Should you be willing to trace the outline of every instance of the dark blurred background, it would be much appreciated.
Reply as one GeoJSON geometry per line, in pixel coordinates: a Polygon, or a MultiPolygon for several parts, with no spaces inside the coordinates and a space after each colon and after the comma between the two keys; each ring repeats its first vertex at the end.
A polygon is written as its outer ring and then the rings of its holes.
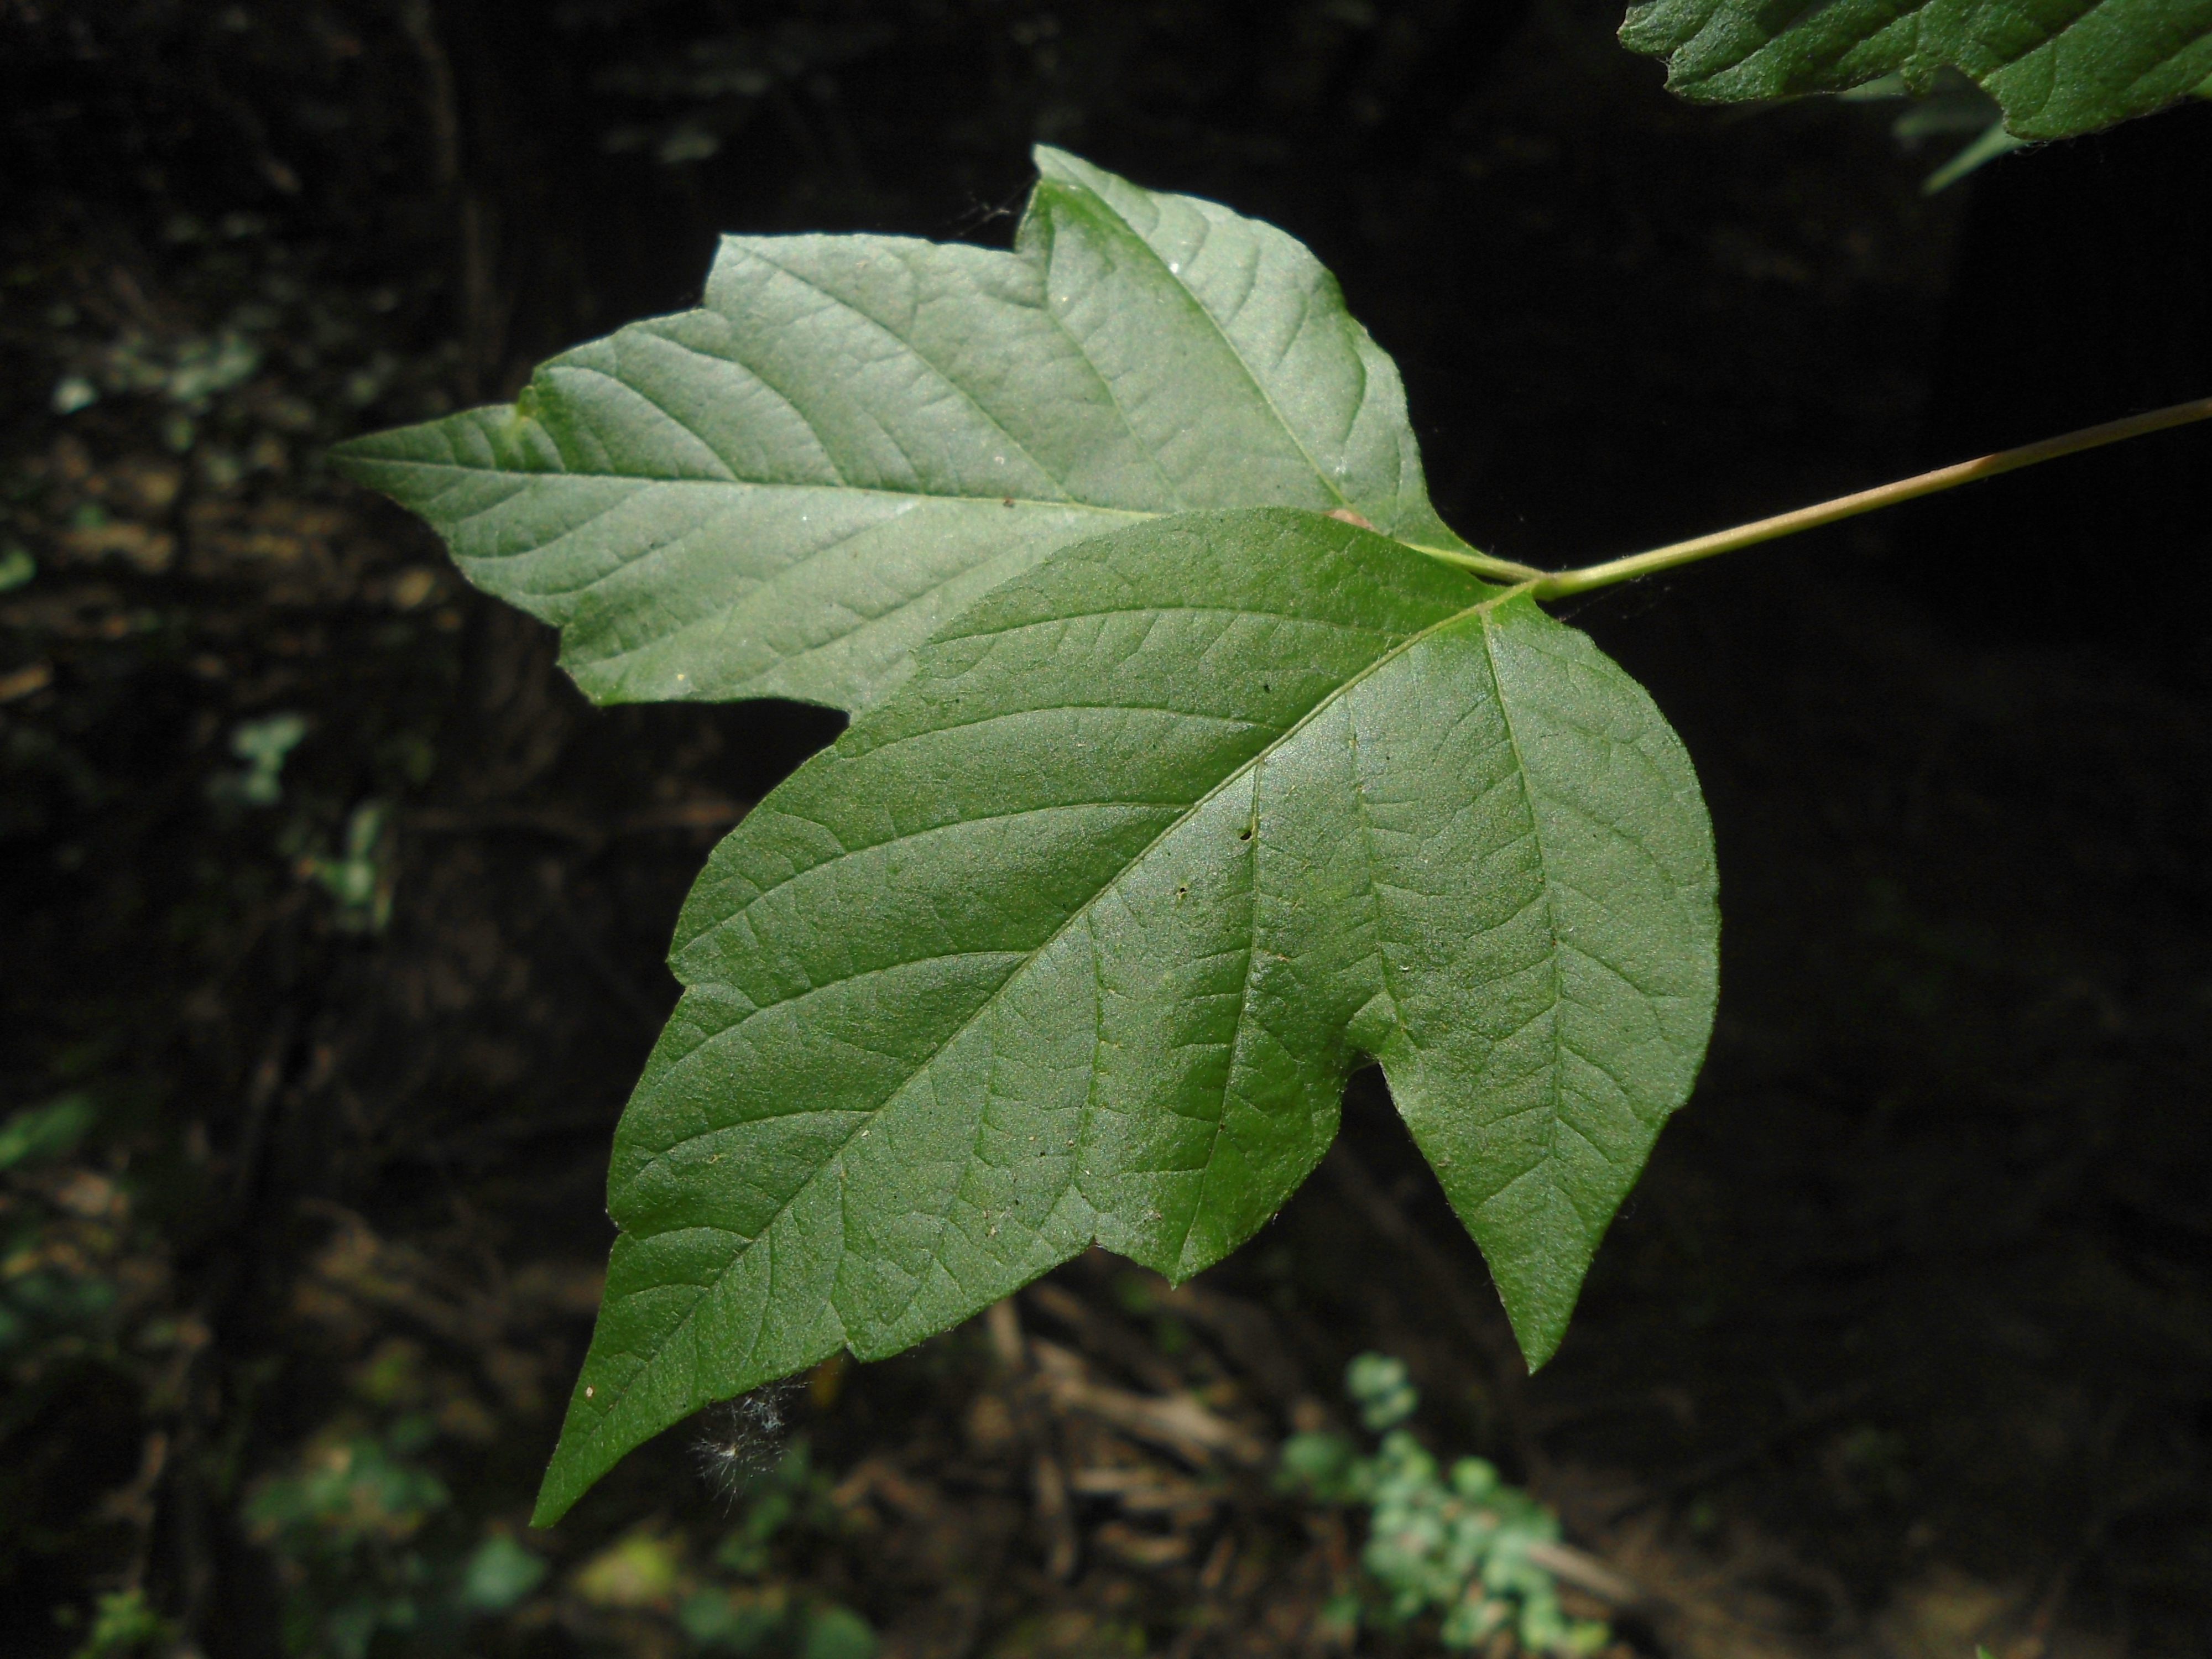
{"type": "MultiPolygon", "coordinates": [[[[1370,1078],[1354,1085],[1344,1146],[1262,1237],[1184,1292],[1086,1257],[980,1327],[648,1448],[550,1535],[521,1527],[596,1301],[607,1136],[675,988],[660,961],[678,903],[714,837],[837,725],[785,705],[590,709],[556,670],[547,632],[466,590],[422,527],[325,468],[335,438],[510,394],[540,356],[697,295],[719,231],[863,230],[1006,243],[1042,138],[1154,186],[1221,198],[1308,241],[1406,374],[1438,507],[1474,543],[1544,566],[1601,558],[2212,389],[2212,106],[2004,158],[1936,197],[1881,104],[1693,108],[1615,45],[1601,0],[761,0],[6,1],[0,4],[0,1650],[28,1654],[402,1654],[1210,1655],[1340,1651],[1356,1526],[1068,1404],[1067,1364],[1132,1397],[1187,1389],[1261,1443],[1329,1417],[1346,1358],[1379,1346],[1413,1366],[1433,1444],[1488,1455],[1562,1512],[1571,1540],[1650,1592],[1614,1626],[1621,1654],[2182,1655],[2212,1650],[2212,434],[2177,432],[1593,598],[1569,615],[1652,686],[1699,763],[1722,847],[1725,993],[1708,1073],[1607,1243],[1561,1357],[1533,1380],[1504,1353],[1492,1292],[1370,1078]],[[720,1495],[694,1469],[720,1443],[757,1478],[720,1495]],[[1173,1501],[1084,1475],[1142,1466],[1173,1501]]],[[[1419,1630],[1358,1637],[1363,1653],[1431,1649],[1419,1630]]]]}

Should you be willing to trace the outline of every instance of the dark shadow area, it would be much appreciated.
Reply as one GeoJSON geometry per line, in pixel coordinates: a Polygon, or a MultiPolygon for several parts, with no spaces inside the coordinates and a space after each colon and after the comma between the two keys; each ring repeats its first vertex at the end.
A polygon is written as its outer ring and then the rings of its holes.
{"type": "Polygon", "coordinates": [[[601,0],[23,3],[0,9],[0,94],[15,204],[0,232],[0,1647],[30,1655],[782,1655],[826,1659],[1435,1652],[1434,1626],[1352,1631],[1358,1516],[1285,1495],[1270,1474],[1285,1436],[1348,1423],[1339,1379],[1364,1349],[1405,1360],[1437,1452],[1480,1454],[1559,1511],[1570,1547],[1642,1588],[1634,1603],[1571,1589],[1625,1655],[2188,1656],[2212,1644],[2212,741],[2206,698],[2212,439],[2199,427],[1588,599],[1561,611],[1649,684],[1697,759],[1721,847],[1724,998],[1705,1079],[1607,1238],[1559,1359],[1526,1376],[1481,1266],[1370,1072],[1353,1079],[1341,1144],[1279,1217],[1226,1263],[1176,1289],[1094,1251],[968,1328],[663,1436],[547,1534],[523,1525],[599,1297],[608,1138],[678,988],[663,963],[678,908],[716,839],[841,723],[796,705],[590,707],[559,669],[551,634],[466,587],[421,525],[326,468],[337,439],[511,394],[546,354],[697,296],[719,232],[874,231],[1006,245],[1042,138],[1155,187],[1217,198],[1305,240],[1405,373],[1437,507],[1473,542],[1545,567],[1624,553],[2212,388],[2212,108],[2010,156],[1934,198],[1877,106],[1688,106],[1611,40],[1619,9],[1586,0],[1013,6],[999,0],[601,0]]]}
{"type": "MultiPolygon", "coordinates": [[[[1965,222],[1927,417],[1929,449],[1962,456],[2195,397],[2212,380],[2212,224],[2175,208],[2175,191],[2212,174],[2212,108],[2195,104],[2074,143],[2018,154],[1978,181],[1965,222]]],[[[2027,640],[2047,645],[2091,645],[2120,660],[2165,671],[2201,689],[2212,668],[2203,618],[2212,599],[2212,567],[2200,554],[2212,502],[2212,471],[2201,448],[2185,439],[2122,446],[2061,471],[2023,473],[2002,489],[1932,501],[1917,516],[1906,556],[1932,573],[1925,590],[1949,633],[1981,643],[2027,640]]]]}

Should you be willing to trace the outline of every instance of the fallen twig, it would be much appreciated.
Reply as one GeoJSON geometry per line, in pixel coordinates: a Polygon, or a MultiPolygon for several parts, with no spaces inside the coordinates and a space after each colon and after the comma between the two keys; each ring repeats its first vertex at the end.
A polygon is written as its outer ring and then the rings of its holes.
{"type": "Polygon", "coordinates": [[[1071,1351],[1036,1338],[1030,1343],[1046,1389],[1056,1407],[1089,1414],[1139,1439],[1170,1451],[1200,1468],[1222,1457],[1251,1468],[1271,1462],[1273,1450],[1264,1440],[1213,1413],[1189,1395],[1148,1396],[1095,1382],[1086,1377],[1081,1359],[1071,1351]]]}

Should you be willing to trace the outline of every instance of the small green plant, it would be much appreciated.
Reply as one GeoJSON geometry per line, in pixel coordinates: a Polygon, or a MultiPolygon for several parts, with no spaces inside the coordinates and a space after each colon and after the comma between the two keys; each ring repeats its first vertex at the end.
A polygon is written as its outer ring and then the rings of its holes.
{"type": "Polygon", "coordinates": [[[135,1588],[100,1595],[95,1602],[83,1642],[76,1650],[72,1659],[121,1659],[125,1656],[161,1651],[173,1639],[173,1628],[148,1601],[142,1589],[135,1588]]]}
{"type": "Polygon", "coordinates": [[[359,933],[380,933],[388,923],[393,902],[392,811],[388,802],[372,799],[356,807],[347,817],[341,849],[336,857],[307,855],[300,860],[301,871],[319,883],[334,902],[336,922],[341,931],[359,933]]]}
{"type": "Polygon", "coordinates": [[[19,1110],[0,1123],[0,1172],[67,1154],[83,1139],[96,1121],[97,1111],[91,1097],[82,1092],[74,1092],[19,1110]]]}
{"type": "Polygon", "coordinates": [[[1558,1518],[1528,1495],[1501,1480],[1495,1468],[1481,1458],[1462,1457],[1444,1470],[1404,1425],[1419,1401],[1401,1361],[1366,1352],[1348,1366],[1345,1386],[1365,1429],[1382,1437],[1372,1454],[1362,1454],[1347,1437],[1328,1431],[1300,1432],[1283,1446],[1278,1480],[1285,1489],[1323,1503],[1360,1506],[1369,1510],[1368,1540],[1360,1558],[1372,1591],[1341,1610],[1395,1628],[1431,1613],[1439,1617],[1438,1637],[1447,1648],[1472,1649],[1505,1629],[1525,1652],[1590,1654],[1605,1646],[1611,1634],[1601,1622],[1570,1620],[1559,1607],[1555,1578],[1530,1555],[1559,1541],[1558,1518]]]}
{"type": "Polygon", "coordinates": [[[282,773],[289,754],[307,735],[308,723],[305,716],[292,711],[240,723],[232,732],[229,745],[232,754],[245,764],[240,769],[219,772],[211,776],[206,787],[211,800],[258,807],[274,805],[283,798],[282,773]]]}
{"type": "Polygon", "coordinates": [[[840,1524],[827,1477],[813,1465],[805,1437],[796,1437],[765,1466],[751,1467],[762,1451],[748,1432],[730,1441],[709,1440],[700,1448],[704,1473],[735,1502],[735,1522],[702,1565],[688,1553],[682,1537],[648,1530],[633,1532],[586,1564],[574,1575],[572,1589],[585,1602],[603,1607],[663,1611],[693,1649],[705,1653],[781,1659],[870,1659],[877,1646],[873,1631],[859,1613],[832,1601],[799,1589],[775,1570],[777,1545],[805,1536],[834,1534],[840,1524]]]}
{"type": "MultiPolygon", "coordinates": [[[[1433,511],[1399,375],[1304,246],[1218,204],[1148,191],[1062,151],[1037,149],[1038,183],[1010,252],[872,234],[726,238],[699,308],[634,325],[544,363],[514,402],[349,442],[339,464],[428,518],[471,580],[561,628],[564,663],[596,700],[793,698],[850,712],[845,734],[763,799],[711,856],[680,918],[670,962],[685,989],[617,1129],[607,1196],[616,1240],[600,1316],[537,1509],[549,1525],[625,1452],[692,1412],[846,1351],[888,1356],[969,1316],[1096,1243],[1178,1281],[1221,1259],[1277,1212],[1329,1146],[1347,1076],[1370,1062],[1486,1259],[1529,1364],[1554,1352],[1598,1242],[1699,1068],[1717,998],[1718,916],[1711,832],[1690,757],[1645,691],[1546,604],[2071,451],[2212,414],[2212,399],[2132,418],[1742,527],[1577,570],[1545,572],[1474,549],[1433,511]]],[[[2212,72],[2212,0],[2100,0],[2064,41],[1984,39],[1947,11],[1909,40],[1872,1],[1784,14],[1741,0],[1653,0],[1626,31],[1704,96],[1765,95],[1960,68],[1997,98],[2021,135],[2077,130],[2182,94],[2212,72]]]]}
{"type": "Polygon", "coordinates": [[[460,1511],[433,1462],[440,1431],[419,1348],[403,1340],[382,1346],[354,1379],[355,1402],[250,1489],[242,1513],[248,1534],[271,1556],[285,1596],[285,1638],[289,1651],[336,1659],[362,1659],[380,1644],[425,1654],[452,1652],[464,1646],[471,1621],[507,1613],[532,1596],[548,1576],[548,1564],[506,1530],[476,1524],[460,1511]]]}
{"type": "Polygon", "coordinates": [[[72,1092],[17,1111],[0,1124],[0,1358],[25,1367],[21,1377],[40,1372],[66,1355],[105,1347],[121,1291],[106,1271],[118,1244],[112,1223],[118,1203],[116,1188],[96,1174],[76,1193],[74,1215],[58,1192],[33,1179],[76,1150],[98,1122],[98,1107],[89,1093],[72,1092]],[[33,1358],[43,1351],[46,1364],[33,1358]]]}
{"type": "Polygon", "coordinates": [[[440,1583],[433,1559],[420,1547],[417,1536],[452,1501],[445,1485],[416,1459],[435,1432],[427,1418],[404,1419],[383,1434],[362,1432],[330,1437],[310,1448],[295,1470],[262,1481],[244,1511],[251,1534],[275,1556],[287,1593],[286,1637],[291,1652],[362,1659],[380,1632],[414,1632],[437,1620],[447,1587],[440,1583]]]}
{"type": "MultiPolygon", "coordinates": [[[[839,1520],[830,1499],[830,1479],[815,1467],[805,1436],[795,1436],[772,1467],[738,1484],[743,1496],[735,1523],[714,1550],[714,1571],[729,1580],[697,1588],[677,1604],[677,1622],[698,1646],[732,1655],[796,1655],[796,1659],[866,1659],[876,1651],[876,1634],[859,1613],[836,1602],[795,1594],[768,1578],[770,1550],[786,1533],[835,1533],[839,1520]]],[[[701,1454],[709,1480],[728,1483],[733,1460],[745,1455],[740,1446],[709,1442],[701,1454]]]]}
{"type": "Polygon", "coordinates": [[[716,1566],[743,1577],[757,1578],[769,1570],[771,1545],[788,1529],[825,1534],[836,1531],[837,1522],[828,1477],[813,1465],[810,1443],[805,1436],[795,1436],[763,1470],[750,1472],[745,1464],[760,1455],[749,1444],[750,1425],[742,1425],[739,1434],[708,1437],[699,1449],[700,1467],[710,1483],[739,1502],[737,1524],[727,1533],[714,1554],[716,1566]]]}

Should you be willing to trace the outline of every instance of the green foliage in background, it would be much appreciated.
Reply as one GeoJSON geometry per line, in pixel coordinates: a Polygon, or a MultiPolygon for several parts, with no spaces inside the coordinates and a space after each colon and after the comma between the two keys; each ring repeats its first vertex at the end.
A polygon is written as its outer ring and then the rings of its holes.
{"type": "Polygon", "coordinates": [[[122,1290],[113,1272],[125,1243],[122,1226],[129,1208],[113,1182],[89,1170],[52,1168],[77,1152],[99,1122],[99,1106],[90,1092],[73,1091],[14,1113],[0,1124],[0,1358],[11,1387],[0,1399],[0,1429],[34,1421],[43,1402],[80,1375],[79,1366],[104,1364],[112,1358],[122,1290]]]}
{"type": "Polygon", "coordinates": [[[362,1659],[379,1644],[426,1655],[455,1652],[466,1645],[471,1622],[516,1610],[541,1587],[549,1571],[547,1563],[503,1528],[484,1526],[468,1517],[438,1470],[458,1440],[469,1438],[465,1421],[437,1407],[445,1382],[413,1341],[395,1338],[382,1343],[351,1376],[349,1407],[249,1488],[241,1510],[246,1533],[270,1557],[283,1594],[287,1650],[331,1659],[362,1659]]]}
{"type": "Polygon", "coordinates": [[[294,1472],[264,1480],[245,1508],[249,1533],[276,1556],[287,1591],[286,1638],[291,1652],[362,1659],[380,1632],[413,1633],[451,1618],[457,1585],[441,1582],[434,1555],[419,1547],[418,1534],[452,1502],[445,1485],[417,1460],[435,1433],[428,1419],[404,1418],[383,1433],[362,1432],[337,1437],[311,1449],[294,1472]]]}
{"type": "Polygon", "coordinates": [[[572,661],[602,696],[795,690],[862,710],[842,739],[765,799],[715,853],[680,917],[672,963],[686,988],[619,1127],[608,1194],[618,1237],[599,1322],[537,1513],[550,1523],[625,1451],[693,1411],[845,1349],[877,1358],[947,1328],[1097,1242],[1178,1280],[1217,1261],[1273,1215],[1329,1146],[1350,1070],[1379,1060],[1405,1120],[1480,1243],[1531,1362],[1556,1348],[1592,1252],[1700,1063],[1716,995],[1717,917],[1710,831],[1687,756],[1640,687],[1444,529],[1427,505],[1397,378],[1308,254],[1278,230],[1039,151],[1043,178],[1015,256],[860,237],[733,243],[718,275],[776,272],[770,288],[556,359],[526,400],[349,445],[345,464],[432,514],[470,572],[505,592],[558,592],[572,661]],[[988,587],[915,653],[925,619],[988,587]],[[817,515],[841,526],[826,551],[807,538],[817,515]]]}
{"type": "Polygon", "coordinates": [[[97,1114],[92,1097],[83,1092],[75,1092],[17,1111],[0,1125],[0,1172],[64,1155],[75,1148],[94,1125],[97,1114]]]}
{"type": "Polygon", "coordinates": [[[2212,84],[2212,0],[1840,0],[1820,5],[1774,4],[1771,0],[1644,0],[1630,7],[1620,36],[1626,46],[1666,59],[1670,89],[1692,100],[1729,101],[1846,90],[1899,75],[1913,91],[1929,91],[1946,70],[1960,71],[1998,101],[2014,137],[2040,140],[2073,136],[2156,110],[2212,84]]]}
{"type": "MultiPolygon", "coordinates": [[[[354,1404],[252,1486],[241,1511],[247,1534],[270,1557],[283,1593],[287,1650],[317,1659],[362,1659],[376,1651],[433,1656],[471,1651],[494,1632],[530,1632],[554,1625],[588,1638],[616,1627],[656,1631],[659,1644],[690,1652],[775,1659],[871,1659],[876,1638],[861,1615],[792,1583],[787,1546],[836,1534],[843,1522],[803,1437],[767,1454],[753,1443],[710,1448],[705,1471],[732,1499],[728,1528],[701,1547],[678,1533],[649,1526],[627,1532],[561,1573],[510,1527],[471,1517],[439,1472],[451,1464],[453,1427],[430,1409],[442,1385],[414,1343],[386,1341],[353,1378],[354,1404]]],[[[125,1630],[127,1621],[102,1604],[94,1630],[125,1630]]]]}
{"type": "Polygon", "coordinates": [[[1439,1639],[1449,1649],[1473,1648],[1510,1628],[1522,1651],[1592,1653],[1606,1645],[1610,1633],[1602,1623],[1570,1620],[1560,1608],[1553,1575],[1531,1558],[1531,1551],[1559,1541],[1559,1522],[1547,1508],[1500,1479],[1494,1467],[1480,1458],[1460,1458],[1446,1471],[1403,1425],[1419,1403],[1401,1361],[1367,1352],[1348,1366],[1345,1386],[1365,1429],[1382,1437],[1372,1454],[1363,1454],[1347,1437],[1322,1431],[1295,1435],[1283,1447],[1278,1480],[1285,1490],[1323,1503],[1364,1506],[1369,1512],[1369,1537],[1360,1559],[1373,1589],[1350,1608],[1389,1628],[1437,1614],[1439,1639]]]}
{"type": "Polygon", "coordinates": [[[149,1605],[142,1589],[135,1589],[104,1593],[97,1597],[84,1641],[76,1649],[72,1659],[108,1659],[167,1649],[173,1640],[173,1626],[149,1605]]]}
{"type": "Polygon", "coordinates": [[[691,1641],[708,1651],[744,1656],[761,1654],[792,1655],[799,1659],[871,1659],[877,1647],[873,1631],[859,1613],[837,1603],[793,1593],[787,1585],[767,1579],[776,1540],[793,1534],[829,1534],[839,1525],[826,1475],[814,1466],[806,1438],[797,1436],[768,1470],[742,1484],[742,1507],[711,1559],[716,1577],[690,1589],[676,1604],[676,1622],[691,1641]]]}
{"type": "Polygon", "coordinates": [[[218,803],[254,807],[275,805],[283,799],[282,775],[287,758],[308,733],[309,723],[305,716],[291,710],[240,723],[234,729],[229,740],[230,753],[244,764],[240,769],[212,773],[205,787],[210,799],[218,803]]]}
{"type": "Polygon", "coordinates": [[[392,811],[389,802],[373,799],[356,807],[347,818],[341,847],[336,857],[312,855],[301,860],[301,868],[323,887],[334,903],[334,921],[342,932],[380,933],[389,922],[394,897],[392,811]]]}
{"type": "MultiPolygon", "coordinates": [[[[76,1400],[119,1386],[143,1388],[196,1342],[190,1321],[154,1312],[164,1273],[146,1251],[148,1227],[136,1212],[135,1191],[112,1146],[117,1124],[141,1115],[145,1097],[112,1088],[76,1088],[0,1119],[0,1439],[10,1454],[0,1459],[0,1517],[34,1514],[46,1482],[58,1478],[82,1481],[82,1466],[49,1426],[76,1400]]],[[[79,1659],[166,1650],[176,1632],[138,1583],[112,1581],[88,1601],[62,1602],[52,1610],[79,1659]]],[[[0,1540],[0,1568],[18,1571],[40,1542],[27,1528],[0,1540]]],[[[60,1071],[90,1074],[100,1055],[89,1045],[60,1071]]]]}

